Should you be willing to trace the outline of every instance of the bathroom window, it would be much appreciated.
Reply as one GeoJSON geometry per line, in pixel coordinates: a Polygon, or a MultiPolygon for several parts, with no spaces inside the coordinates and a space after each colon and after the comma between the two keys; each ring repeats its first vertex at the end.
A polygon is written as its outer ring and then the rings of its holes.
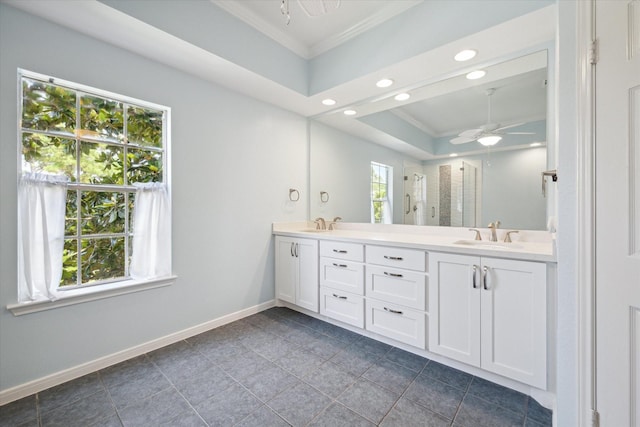
{"type": "Polygon", "coordinates": [[[371,162],[371,223],[392,224],[392,185],[393,167],[375,162],[371,162]]]}
{"type": "Polygon", "coordinates": [[[64,298],[64,291],[119,282],[165,277],[171,275],[170,242],[170,207],[168,183],[168,125],[170,110],[166,107],[26,71],[19,70],[20,114],[19,139],[20,171],[18,194],[19,301],[24,302],[64,298]]]}

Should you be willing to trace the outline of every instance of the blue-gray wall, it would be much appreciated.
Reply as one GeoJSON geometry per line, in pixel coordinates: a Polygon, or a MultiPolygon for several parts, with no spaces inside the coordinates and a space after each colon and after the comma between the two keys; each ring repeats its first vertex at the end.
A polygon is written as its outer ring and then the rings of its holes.
{"type": "Polygon", "coordinates": [[[274,297],[273,252],[271,238],[272,221],[305,220],[308,215],[306,202],[287,205],[289,187],[294,187],[307,194],[308,137],[306,119],[230,91],[0,4],[0,292],[0,390],[4,390],[270,300],[274,297]],[[17,71],[18,67],[172,107],[173,265],[179,280],[172,286],[17,317],[4,308],[16,301],[16,226],[17,220],[16,197],[18,152],[17,133],[17,71]]]}

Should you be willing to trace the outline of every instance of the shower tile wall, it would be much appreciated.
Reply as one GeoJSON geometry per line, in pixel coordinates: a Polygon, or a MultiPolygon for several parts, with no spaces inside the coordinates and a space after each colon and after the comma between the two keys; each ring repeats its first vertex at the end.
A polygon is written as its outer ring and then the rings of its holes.
{"type": "Polygon", "coordinates": [[[450,226],[451,224],[451,165],[441,165],[439,168],[439,225],[442,226],[450,226]]]}

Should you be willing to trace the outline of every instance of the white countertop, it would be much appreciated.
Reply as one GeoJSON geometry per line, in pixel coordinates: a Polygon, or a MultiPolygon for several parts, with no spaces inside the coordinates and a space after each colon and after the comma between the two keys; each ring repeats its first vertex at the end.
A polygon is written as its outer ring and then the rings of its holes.
{"type": "Polygon", "coordinates": [[[555,263],[555,240],[549,232],[540,231],[522,230],[512,236],[513,244],[502,243],[503,237],[507,230],[498,230],[499,242],[489,242],[489,229],[480,229],[483,238],[482,242],[473,241],[474,233],[465,228],[436,227],[400,225],[361,224],[351,223],[339,223],[336,230],[317,231],[313,222],[300,221],[298,222],[274,223],[272,229],[274,235],[308,238],[322,240],[347,241],[368,244],[392,246],[399,246],[423,250],[472,255],[555,263]]]}

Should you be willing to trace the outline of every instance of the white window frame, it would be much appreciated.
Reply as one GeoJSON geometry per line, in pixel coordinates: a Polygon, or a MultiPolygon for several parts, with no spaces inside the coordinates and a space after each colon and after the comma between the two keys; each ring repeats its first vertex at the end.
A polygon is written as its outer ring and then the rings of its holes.
{"type": "MultiPolygon", "coordinates": [[[[125,122],[127,106],[132,106],[161,111],[163,112],[162,149],[158,150],[162,152],[162,172],[163,182],[166,186],[171,200],[170,139],[171,108],[166,106],[137,99],[127,96],[52,77],[22,69],[18,69],[18,130],[17,134],[18,144],[18,175],[23,174],[22,146],[24,133],[35,133],[46,134],[48,132],[21,128],[23,103],[22,94],[22,79],[38,80],[44,83],[56,85],[76,92],[78,97],[82,95],[89,95],[116,101],[123,103],[125,122]]],[[[128,262],[125,263],[125,277],[115,278],[59,288],[58,298],[52,302],[48,300],[11,304],[6,307],[15,315],[21,315],[128,293],[170,285],[175,281],[176,275],[145,280],[133,279],[128,276],[128,262]]],[[[77,183],[69,183],[69,190],[74,189],[88,191],[110,191],[127,193],[134,192],[136,188],[131,185],[101,185],[77,183]]],[[[127,214],[126,226],[123,234],[125,238],[126,259],[128,260],[128,237],[130,233],[127,214]]],[[[98,143],[107,142],[100,138],[91,139],[83,136],[81,140],[98,143]]],[[[59,135],[51,135],[75,140],[78,145],[80,136],[59,135]]],[[[81,226],[80,221],[77,225],[77,239],[81,236],[81,226]]],[[[139,147],[146,150],[150,147],[139,147]]]]}
{"type": "Polygon", "coordinates": [[[379,223],[375,221],[375,209],[374,207],[376,203],[382,203],[381,218],[380,224],[393,224],[393,167],[379,162],[371,161],[370,168],[377,167],[384,170],[386,175],[386,182],[384,182],[387,190],[386,193],[386,197],[382,198],[374,198],[373,185],[383,183],[381,179],[377,181],[373,181],[373,176],[370,177],[371,211],[371,223],[379,223]],[[388,212],[388,216],[384,215],[385,210],[384,205],[387,204],[386,211],[388,212]]]}

